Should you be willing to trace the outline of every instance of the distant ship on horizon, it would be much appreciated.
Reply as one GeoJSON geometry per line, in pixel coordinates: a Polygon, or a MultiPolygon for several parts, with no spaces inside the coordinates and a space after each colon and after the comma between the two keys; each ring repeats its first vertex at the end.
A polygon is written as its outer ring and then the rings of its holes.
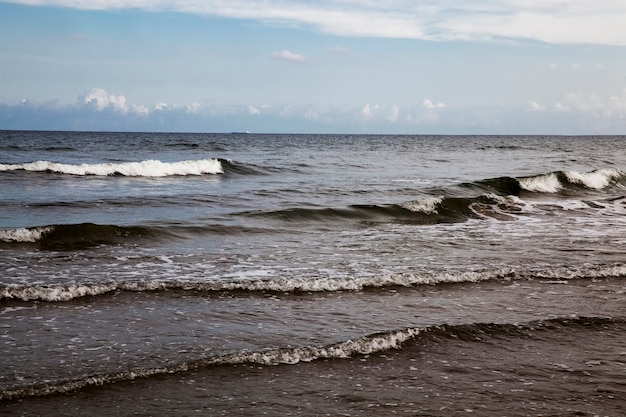
{"type": "Polygon", "coordinates": [[[252,132],[248,131],[232,131],[231,134],[249,134],[252,132]]]}

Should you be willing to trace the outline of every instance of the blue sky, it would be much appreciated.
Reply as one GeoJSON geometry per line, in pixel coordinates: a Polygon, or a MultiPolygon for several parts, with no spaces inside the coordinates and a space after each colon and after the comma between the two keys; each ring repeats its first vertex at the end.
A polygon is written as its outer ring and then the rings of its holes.
{"type": "Polygon", "coordinates": [[[128,130],[225,132],[232,131],[317,133],[566,134],[626,134],[626,3],[621,0],[439,0],[393,0],[382,2],[367,0],[177,0],[49,0],[0,1],[0,129],[128,130]]]}

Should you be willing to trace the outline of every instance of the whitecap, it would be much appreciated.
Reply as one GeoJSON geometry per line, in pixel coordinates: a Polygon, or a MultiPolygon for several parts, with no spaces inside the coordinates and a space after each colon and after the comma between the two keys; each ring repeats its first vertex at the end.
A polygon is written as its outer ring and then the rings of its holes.
{"type": "Polygon", "coordinates": [[[617,180],[624,175],[621,171],[613,169],[603,169],[605,170],[594,171],[586,173],[581,173],[574,171],[570,171],[566,173],[567,180],[572,183],[581,184],[588,188],[599,190],[603,189],[610,185],[612,181],[617,180]]]}
{"type": "Polygon", "coordinates": [[[420,212],[426,214],[437,214],[437,209],[443,200],[443,197],[429,197],[421,199],[405,202],[400,204],[401,207],[410,211],[415,212],[420,212]]]}
{"type": "Polygon", "coordinates": [[[559,180],[555,173],[550,174],[533,177],[523,178],[518,181],[522,189],[533,192],[555,193],[562,189],[562,185],[559,180]]]}
{"type": "Polygon", "coordinates": [[[37,228],[20,228],[4,230],[0,230],[0,241],[8,242],[29,243],[36,242],[42,239],[43,236],[51,231],[52,231],[52,227],[39,227],[37,228]]]}
{"type": "Polygon", "coordinates": [[[212,174],[220,174],[224,172],[220,161],[216,159],[203,159],[201,160],[191,160],[176,162],[164,162],[157,160],[147,160],[139,162],[112,163],[94,164],[83,164],[77,165],[56,163],[48,161],[38,161],[22,164],[0,164],[0,171],[10,171],[21,170],[33,172],[43,172],[48,171],[57,173],[84,176],[92,175],[95,176],[104,176],[119,175],[137,177],[155,177],[178,176],[212,174]]]}
{"type": "Polygon", "coordinates": [[[131,281],[75,284],[68,285],[24,286],[14,285],[0,286],[0,299],[19,299],[24,301],[35,300],[52,302],[67,301],[86,296],[96,296],[115,291],[132,291],[136,292],[180,289],[185,290],[205,291],[302,292],[358,291],[368,288],[377,288],[393,286],[400,286],[409,287],[419,285],[434,285],[444,283],[478,282],[502,278],[508,279],[516,273],[510,270],[498,270],[494,271],[483,271],[447,272],[436,274],[392,274],[380,276],[352,277],[335,278],[331,277],[312,277],[304,279],[284,278],[258,279],[248,279],[225,281],[173,281],[165,280],[131,281]]]}

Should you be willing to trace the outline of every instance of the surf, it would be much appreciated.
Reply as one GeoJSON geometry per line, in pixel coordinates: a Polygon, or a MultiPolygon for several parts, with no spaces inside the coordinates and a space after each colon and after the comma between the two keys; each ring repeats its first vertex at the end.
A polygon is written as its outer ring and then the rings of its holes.
{"type": "Polygon", "coordinates": [[[132,240],[143,239],[151,239],[163,234],[154,228],[139,226],[129,226],[105,225],[90,223],[81,223],[79,224],[63,224],[23,228],[0,230],[0,243],[17,245],[36,244],[38,249],[49,250],[79,250],[107,244],[118,244],[132,240]]]}
{"type": "Polygon", "coordinates": [[[479,270],[475,271],[406,273],[350,277],[324,277],[314,276],[302,278],[286,278],[211,280],[137,280],[42,285],[0,284],[0,300],[38,301],[49,302],[65,302],[84,297],[96,297],[120,291],[132,292],[178,291],[204,293],[225,293],[251,295],[262,295],[266,293],[316,293],[350,291],[358,292],[397,287],[412,288],[421,286],[456,285],[477,283],[491,281],[506,283],[523,280],[535,280],[548,283],[565,283],[571,280],[584,279],[605,279],[626,277],[626,265],[583,266],[574,268],[559,268],[518,270],[510,269],[479,270]]]}
{"type": "Polygon", "coordinates": [[[192,176],[198,176],[208,174],[223,174],[224,172],[221,162],[217,159],[203,159],[199,160],[188,160],[176,162],[164,162],[157,160],[147,160],[134,162],[87,164],[65,164],[42,160],[21,164],[0,164],[0,172],[16,171],[37,172],[45,172],[78,176],[112,176],[145,177],[192,176]]]}

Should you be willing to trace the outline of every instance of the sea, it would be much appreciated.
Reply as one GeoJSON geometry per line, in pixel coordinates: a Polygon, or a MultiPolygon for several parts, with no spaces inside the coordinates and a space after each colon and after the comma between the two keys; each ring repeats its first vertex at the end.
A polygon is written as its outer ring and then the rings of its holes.
{"type": "Polygon", "coordinates": [[[453,416],[626,416],[626,136],[523,136],[215,134],[0,131],[0,415],[15,416],[453,416]]]}

